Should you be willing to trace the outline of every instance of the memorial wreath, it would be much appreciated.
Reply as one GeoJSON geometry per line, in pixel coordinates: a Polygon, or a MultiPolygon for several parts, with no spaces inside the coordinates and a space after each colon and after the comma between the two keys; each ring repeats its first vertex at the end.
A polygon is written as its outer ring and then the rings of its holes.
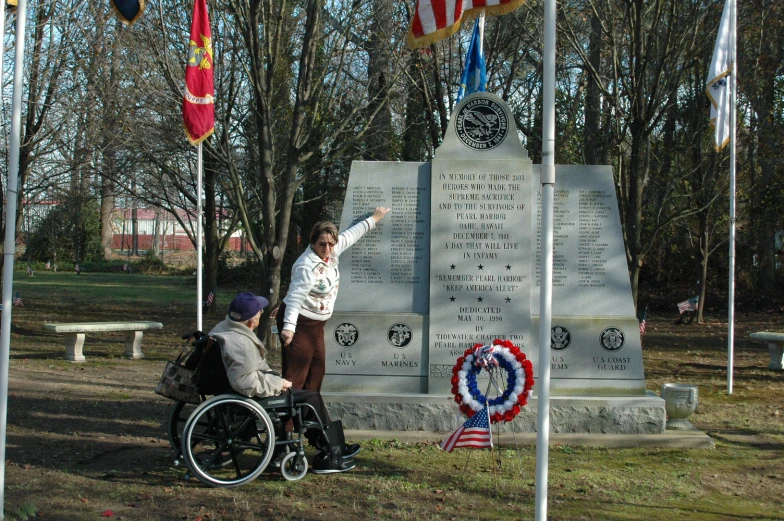
{"type": "Polygon", "coordinates": [[[508,422],[512,420],[528,402],[529,396],[534,383],[532,364],[518,346],[507,340],[496,339],[489,345],[476,344],[459,357],[452,371],[452,392],[463,413],[470,417],[487,406],[491,423],[508,422]],[[483,370],[487,372],[500,395],[493,399],[489,399],[481,393],[477,385],[477,377],[483,370]],[[505,369],[507,388],[502,392],[495,380],[494,374],[499,373],[498,368],[505,369]]]}

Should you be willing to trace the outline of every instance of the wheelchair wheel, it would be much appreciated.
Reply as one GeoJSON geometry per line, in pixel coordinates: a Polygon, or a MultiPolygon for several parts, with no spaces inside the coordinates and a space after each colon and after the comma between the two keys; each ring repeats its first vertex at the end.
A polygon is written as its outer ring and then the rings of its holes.
{"type": "Polygon", "coordinates": [[[280,466],[280,472],[286,480],[295,481],[303,478],[307,474],[308,466],[308,462],[304,455],[297,452],[290,452],[283,459],[280,466]]]}
{"type": "Polygon", "coordinates": [[[182,435],[182,450],[189,469],[199,480],[209,485],[219,487],[230,487],[242,485],[253,480],[263,471],[270,461],[275,443],[275,437],[271,419],[264,409],[251,399],[237,395],[220,395],[204,402],[197,407],[186,424],[182,435]]]}
{"type": "Polygon", "coordinates": [[[177,402],[170,411],[167,428],[169,442],[177,457],[181,456],[180,448],[181,444],[182,434],[186,423],[196,406],[183,402],[177,402]]]}

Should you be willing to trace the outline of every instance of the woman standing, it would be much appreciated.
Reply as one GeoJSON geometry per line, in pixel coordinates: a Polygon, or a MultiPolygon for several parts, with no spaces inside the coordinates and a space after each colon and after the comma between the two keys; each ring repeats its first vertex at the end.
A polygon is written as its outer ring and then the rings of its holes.
{"type": "Polygon", "coordinates": [[[325,354],[324,327],[326,322],[332,315],[339,284],[338,257],[383,219],[390,209],[378,206],[372,215],[339,234],[337,228],[333,223],[324,221],[315,224],[310,235],[310,245],[294,264],[288,293],[276,315],[276,321],[283,349],[282,358],[283,377],[291,381],[295,389],[320,391],[325,372],[325,354]]]}

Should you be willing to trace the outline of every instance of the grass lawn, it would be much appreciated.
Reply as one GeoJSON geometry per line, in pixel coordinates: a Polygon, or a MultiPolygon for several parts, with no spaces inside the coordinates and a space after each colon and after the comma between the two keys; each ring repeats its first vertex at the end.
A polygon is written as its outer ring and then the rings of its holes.
{"type": "MultiPolygon", "coordinates": [[[[242,488],[213,490],[194,480],[185,481],[183,466],[174,466],[165,428],[170,402],[152,393],[165,361],[180,348],[179,334],[195,328],[195,282],[189,277],[108,274],[38,273],[30,279],[20,272],[14,290],[19,292],[25,307],[13,307],[9,387],[5,505],[6,519],[96,520],[107,515],[123,520],[190,520],[194,521],[423,519],[434,520],[534,519],[535,448],[442,452],[436,443],[409,444],[376,440],[365,443],[353,472],[329,476],[307,475],[301,482],[286,482],[276,474],[266,474],[242,488]],[[45,322],[124,320],[155,320],[164,323],[163,330],[144,333],[144,360],[124,360],[121,332],[87,336],[83,350],[88,362],[74,365],[63,360],[63,337],[41,331],[45,322]]],[[[673,325],[674,316],[649,315],[643,350],[648,388],[657,392],[664,381],[698,384],[701,403],[691,421],[715,439],[716,449],[614,449],[555,446],[550,449],[549,490],[549,520],[784,520],[784,373],[769,370],[766,346],[748,341],[748,332],[782,328],[782,315],[737,315],[735,393],[726,394],[726,318],[711,318],[703,325],[673,325]]],[[[238,288],[223,288],[218,294],[218,309],[223,310],[238,288]]],[[[204,317],[205,330],[222,319],[222,313],[204,317]]]]}

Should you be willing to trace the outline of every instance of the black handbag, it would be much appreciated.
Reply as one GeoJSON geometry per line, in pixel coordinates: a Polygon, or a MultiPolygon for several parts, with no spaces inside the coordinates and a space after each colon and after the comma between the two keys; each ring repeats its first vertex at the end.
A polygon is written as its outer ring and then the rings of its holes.
{"type": "Polygon", "coordinates": [[[207,345],[212,344],[212,339],[208,337],[203,337],[195,342],[192,348],[188,350],[188,341],[193,337],[187,337],[185,346],[175,360],[167,362],[159,382],[154,389],[155,393],[173,400],[193,404],[199,404],[201,399],[200,380],[201,367],[204,360],[203,353],[205,349],[205,343],[199,340],[207,340],[207,345]]]}

